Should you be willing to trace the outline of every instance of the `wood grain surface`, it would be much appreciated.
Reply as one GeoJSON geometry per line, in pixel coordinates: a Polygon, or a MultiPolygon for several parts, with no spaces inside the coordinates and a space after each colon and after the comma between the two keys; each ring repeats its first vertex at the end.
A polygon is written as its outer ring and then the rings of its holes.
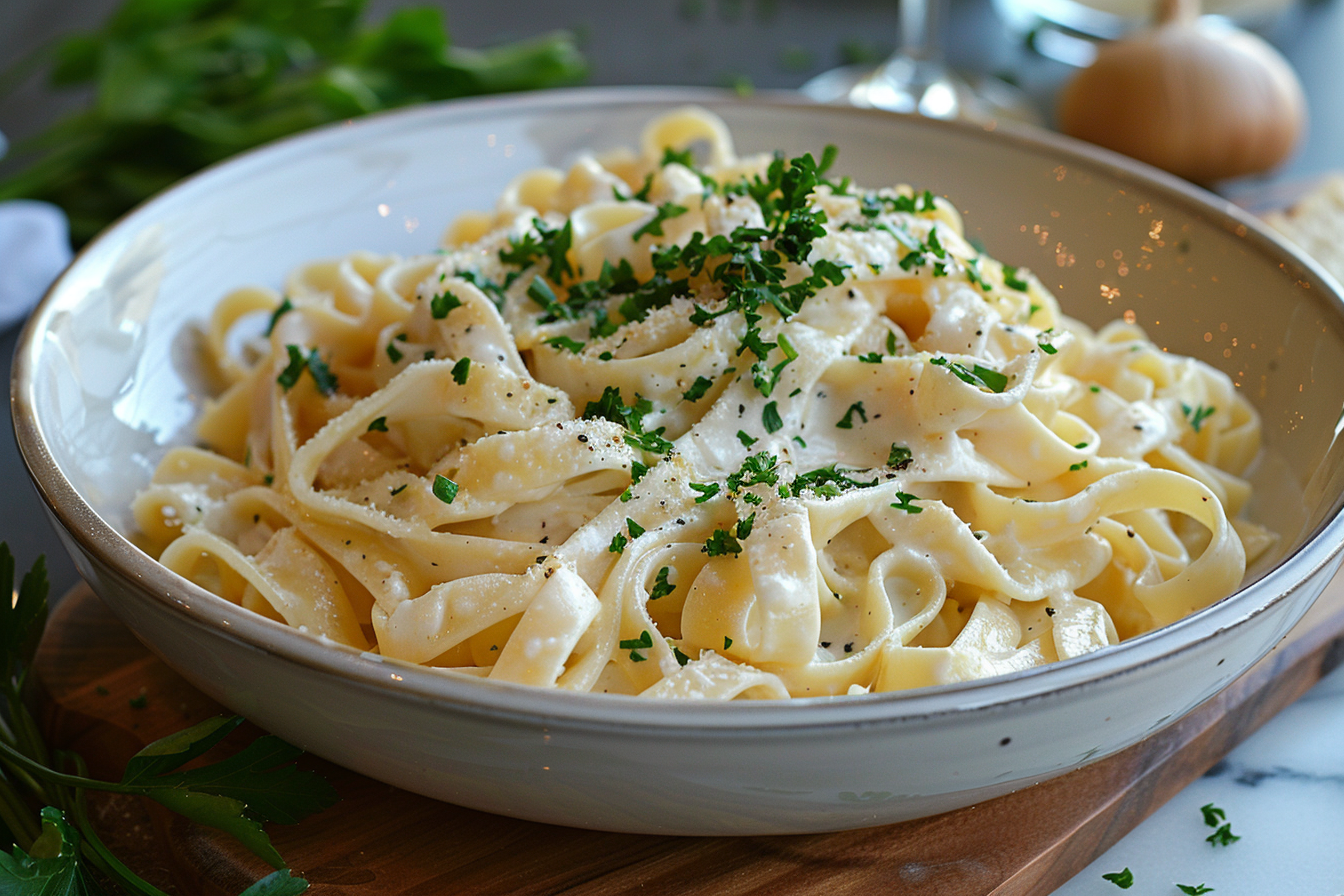
{"type": "MultiPolygon", "coordinates": [[[[297,825],[268,827],[276,846],[317,896],[437,896],[441,894],[716,894],[948,894],[952,896],[1040,896],[1059,886],[1344,659],[1344,579],[1335,579],[1303,621],[1272,653],[1217,696],[1174,725],[1119,754],[1043,784],[943,816],[876,828],[818,835],[738,838],[682,838],[600,833],[519,821],[444,804],[390,787],[308,756],[300,761],[326,775],[343,799],[338,805],[297,825]]],[[[127,758],[147,742],[225,710],[186,684],[137,641],[87,588],[80,586],[55,608],[35,666],[43,689],[43,717],[51,742],[82,752],[96,776],[117,778],[127,758]]],[[[147,801],[115,797],[95,803],[95,817],[108,842],[130,866],[167,892],[195,896],[235,894],[271,870],[224,834],[185,822],[147,801]]],[[[234,735],[242,744],[260,732],[245,725],[234,735]]]]}

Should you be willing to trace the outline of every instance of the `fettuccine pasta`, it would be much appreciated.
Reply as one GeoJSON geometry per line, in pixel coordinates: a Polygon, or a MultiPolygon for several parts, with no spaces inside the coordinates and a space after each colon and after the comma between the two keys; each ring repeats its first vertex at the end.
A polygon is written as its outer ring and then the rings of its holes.
{"type": "Polygon", "coordinates": [[[218,304],[201,336],[203,362],[221,389],[197,422],[198,446],[171,449],[133,506],[143,545],[172,570],[228,600],[326,640],[448,672],[543,687],[685,699],[784,698],[889,691],[1000,675],[1086,654],[1183,617],[1231,593],[1273,535],[1237,517],[1251,491],[1239,475],[1259,451],[1259,418],[1222,372],[1157,349],[1137,327],[1118,321],[1095,333],[1063,315],[1038,280],[971,247],[949,202],[906,186],[867,190],[828,173],[834,157],[738,156],[724,123],[702,110],[684,109],[651,122],[638,150],[580,157],[568,170],[530,170],[507,187],[493,212],[463,215],[437,253],[408,259],[361,254],[301,266],[283,290],[239,289],[218,304]],[[265,319],[266,333],[242,340],[245,322],[265,319]]]}

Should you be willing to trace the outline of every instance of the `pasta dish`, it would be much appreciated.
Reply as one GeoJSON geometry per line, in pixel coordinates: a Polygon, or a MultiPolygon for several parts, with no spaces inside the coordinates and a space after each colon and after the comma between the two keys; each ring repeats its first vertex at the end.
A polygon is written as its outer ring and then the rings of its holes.
{"type": "Polygon", "coordinates": [[[989,257],[965,239],[959,213],[945,198],[907,186],[864,188],[832,173],[836,153],[739,156],[723,122],[691,107],[650,122],[638,148],[582,156],[568,169],[526,171],[506,188],[493,211],[459,217],[437,252],[407,259],[362,253],[300,266],[282,291],[250,286],[225,296],[202,328],[200,358],[220,390],[198,418],[195,446],[170,449],[133,506],[141,544],[171,570],[240,606],[338,644],[453,673],[534,686],[668,698],[776,698],[858,694],[972,680],[1080,656],[1178,619],[1231,593],[1274,535],[1238,517],[1251,492],[1241,474],[1259,450],[1259,417],[1224,374],[1198,360],[1165,353],[1124,320],[1094,331],[1065,316],[1035,276],[989,257]]]}

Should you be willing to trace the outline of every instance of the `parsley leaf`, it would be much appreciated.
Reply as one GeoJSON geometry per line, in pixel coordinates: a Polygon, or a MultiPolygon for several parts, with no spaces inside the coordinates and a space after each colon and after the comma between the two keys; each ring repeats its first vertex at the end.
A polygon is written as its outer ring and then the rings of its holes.
{"type": "Polygon", "coordinates": [[[387,421],[386,416],[380,416],[369,423],[366,431],[371,432],[388,432],[387,421]]]}
{"type": "Polygon", "coordinates": [[[736,537],[726,529],[716,529],[702,545],[702,552],[711,557],[721,556],[729,554],[736,556],[742,552],[742,546],[736,537]]]}
{"type": "Polygon", "coordinates": [[[1121,889],[1127,889],[1133,886],[1134,880],[1132,872],[1127,866],[1120,872],[1103,874],[1102,878],[1114,884],[1121,889]]]}
{"type": "Polygon", "coordinates": [[[670,567],[664,566],[659,571],[656,576],[654,586],[650,593],[649,600],[657,600],[669,595],[675,591],[676,586],[669,583],[668,579],[670,571],[670,567]]]}
{"type": "Polygon", "coordinates": [[[910,466],[913,460],[913,456],[912,451],[908,447],[892,443],[886,464],[898,470],[903,470],[910,466]]]}
{"type": "Polygon", "coordinates": [[[778,411],[777,404],[774,400],[764,406],[762,413],[762,422],[763,426],[768,433],[773,433],[779,431],[783,426],[783,422],[778,411]]]}
{"type": "Polygon", "coordinates": [[[460,385],[464,385],[468,379],[471,363],[470,358],[465,357],[458,360],[451,369],[451,374],[454,382],[460,385]]]}
{"type": "Polygon", "coordinates": [[[446,291],[442,293],[434,294],[431,298],[430,305],[432,318],[440,320],[446,318],[451,311],[463,305],[462,301],[453,293],[446,291]]]}
{"type": "Polygon", "coordinates": [[[719,493],[721,486],[717,483],[698,483],[693,482],[688,483],[689,487],[700,494],[694,499],[694,503],[699,504],[705,503],[714,497],[719,493]]]}
{"type": "Polygon", "coordinates": [[[1195,885],[1175,884],[1180,891],[1188,896],[1200,896],[1214,891],[1214,888],[1203,885],[1205,884],[1195,885]]]}
{"type": "Polygon", "coordinates": [[[842,419],[835,424],[836,428],[847,429],[853,429],[853,417],[856,413],[862,422],[866,423],[868,419],[862,401],[858,401],[850,405],[842,419]]]}
{"type": "Polygon", "coordinates": [[[274,310],[269,319],[268,324],[264,332],[264,336],[270,336],[280,318],[285,314],[294,309],[293,305],[288,297],[285,297],[279,306],[274,310]]]}
{"type": "Polygon", "coordinates": [[[436,474],[432,486],[432,491],[435,497],[446,504],[452,504],[458,494],[459,486],[457,483],[441,474],[436,474]]]}
{"type": "Polygon", "coordinates": [[[1203,422],[1217,410],[1214,406],[1206,407],[1202,404],[1193,408],[1189,404],[1182,403],[1181,406],[1183,414],[1189,423],[1194,432],[1199,433],[1203,422]]]}
{"type": "Polygon", "coordinates": [[[664,236],[663,223],[670,219],[684,214],[688,211],[686,207],[670,202],[659,205],[652,219],[631,234],[631,239],[637,241],[644,235],[664,236]]]}
{"type": "Polygon", "coordinates": [[[707,392],[715,384],[712,379],[702,376],[698,376],[696,380],[689,389],[683,393],[683,398],[688,401],[694,402],[704,397],[707,392]]]}
{"type": "Polygon", "coordinates": [[[923,508],[911,503],[919,497],[909,493],[897,491],[896,496],[898,501],[890,505],[892,508],[902,510],[912,514],[916,514],[922,512],[923,508]]]}
{"type": "Polygon", "coordinates": [[[951,361],[944,357],[939,356],[930,358],[929,363],[935,366],[943,367],[965,383],[979,387],[995,393],[1002,393],[1006,389],[1008,381],[1007,375],[995,370],[976,364],[969,370],[959,363],[951,361]]]}

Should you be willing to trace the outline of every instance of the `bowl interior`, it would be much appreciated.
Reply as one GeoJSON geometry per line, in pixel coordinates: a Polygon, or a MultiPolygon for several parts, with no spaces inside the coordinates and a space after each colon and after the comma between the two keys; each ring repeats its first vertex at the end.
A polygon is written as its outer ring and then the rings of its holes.
{"type": "Polygon", "coordinates": [[[491,208],[500,189],[519,172],[542,165],[563,167],[584,149],[634,145],[643,124],[661,110],[694,100],[722,115],[742,151],[818,152],[829,142],[840,148],[836,170],[869,187],[906,182],[948,196],[963,213],[967,235],[1004,262],[1030,268],[1058,295],[1065,312],[1095,326],[1122,316],[1143,326],[1160,347],[1206,360],[1229,374],[1263,414],[1265,451],[1252,476],[1258,488],[1247,513],[1281,534],[1279,548],[1252,571],[1260,576],[1318,533],[1339,509],[1341,463],[1336,443],[1344,400],[1344,313],[1329,280],[1230,205],[1140,166],[1060,138],[770,99],[747,101],[684,91],[615,90],[566,92],[435,106],[326,129],[260,150],[206,172],[144,205],[93,243],[68,270],[34,318],[16,380],[54,470],[77,495],[76,507],[57,508],[114,539],[130,527],[129,504],[169,445],[191,441],[191,423],[205,395],[194,368],[191,330],[227,290],[249,283],[278,286],[299,262],[361,250],[408,255],[432,251],[446,225],[462,210],[491,208]]]}

